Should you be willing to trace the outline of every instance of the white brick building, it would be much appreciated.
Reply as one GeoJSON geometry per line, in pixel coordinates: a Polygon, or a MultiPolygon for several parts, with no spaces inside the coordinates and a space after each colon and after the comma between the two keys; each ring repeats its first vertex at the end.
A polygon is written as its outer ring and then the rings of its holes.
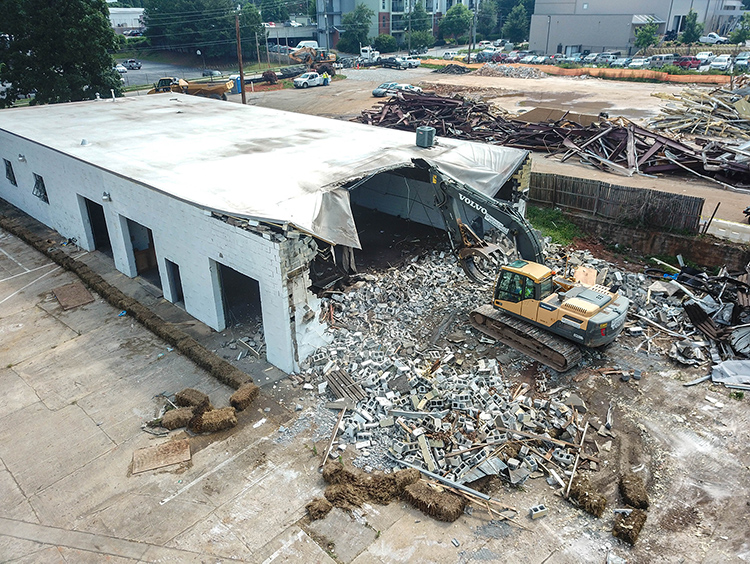
{"type": "Polygon", "coordinates": [[[0,153],[6,174],[0,176],[0,197],[89,250],[99,249],[111,256],[117,269],[128,276],[142,275],[162,286],[163,296],[218,331],[228,325],[227,313],[234,303],[247,302],[261,310],[267,360],[287,372],[298,370],[299,362],[325,342],[324,327],[318,320],[319,300],[310,291],[310,263],[320,243],[360,248],[350,197],[362,199],[364,205],[423,223],[439,225],[440,217],[430,211],[429,183],[399,175],[399,169],[413,167],[412,158],[423,158],[442,165],[450,174],[478,179],[474,186],[492,196],[507,188],[506,182],[527,156],[525,151],[446,140],[428,149],[417,147],[410,133],[175,94],[158,95],[3,110],[0,122],[0,153]],[[415,205],[414,197],[421,191],[424,204],[415,205]]]}

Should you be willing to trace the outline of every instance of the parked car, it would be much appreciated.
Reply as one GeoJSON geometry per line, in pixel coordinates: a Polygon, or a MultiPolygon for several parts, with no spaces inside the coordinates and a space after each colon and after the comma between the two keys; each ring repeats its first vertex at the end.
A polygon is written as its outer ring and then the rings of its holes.
{"type": "Polygon", "coordinates": [[[748,68],[750,59],[750,52],[740,52],[735,60],[734,65],[735,69],[742,69],[746,70],[748,68]]]}
{"type": "Polygon", "coordinates": [[[124,67],[129,70],[140,70],[142,66],[141,62],[135,59],[127,59],[123,64],[124,67]]]}
{"type": "Polygon", "coordinates": [[[286,20],[283,25],[286,27],[301,27],[304,25],[300,23],[293,20],[286,20]]]}
{"type": "Polygon", "coordinates": [[[497,51],[495,52],[494,52],[491,58],[492,63],[493,62],[517,62],[515,61],[510,61],[509,55],[506,53],[501,51],[497,51]]]}
{"type": "Polygon", "coordinates": [[[520,63],[525,64],[533,64],[534,60],[536,59],[536,55],[527,55],[520,59],[520,63]]]}
{"type": "Polygon", "coordinates": [[[416,68],[420,66],[421,62],[422,61],[418,58],[413,56],[407,56],[402,58],[402,60],[406,63],[408,68],[416,68]]]}
{"type": "Polygon", "coordinates": [[[682,56],[677,59],[674,63],[674,65],[687,69],[697,69],[701,65],[701,61],[697,57],[693,56],[682,56]]]}
{"type": "Polygon", "coordinates": [[[728,43],[728,37],[721,36],[714,32],[711,32],[706,35],[699,38],[699,43],[714,44],[724,44],[728,43]]]}
{"type": "Polygon", "coordinates": [[[710,69],[713,70],[728,71],[731,67],[732,63],[732,59],[731,55],[723,54],[716,57],[710,64],[710,69]]]}
{"type": "Polygon", "coordinates": [[[421,94],[423,90],[419,87],[408,84],[395,84],[397,85],[393,88],[397,91],[401,91],[407,93],[417,94],[421,94]]]}
{"type": "Polygon", "coordinates": [[[617,67],[626,68],[632,62],[632,58],[620,57],[611,62],[610,65],[612,67],[617,67]]]}
{"type": "Polygon", "coordinates": [[[409,64],[402,58],[398,57],[391,56],[391,57],[382,58],[381,63],[382,67],[387,68],[394,68],[403,70],[409,68],[409,64]]]}
{"type": "Polygon", "coordinates": [[[314,86],[318,86],[323,85],[324,81],[323,77],[316,72],[306,72],[293,80],[294,88],[306,88],[314,86]]]}
{"type": "Polygon", "coordinates": [[[675,59],[674,55],[670,54],[658,54],[650,57],[649,67],[654,68],[659,68],[664,66],[673,64],[675,59]]]}
{"type": "Polygon", "coordinates": [[[446,51],[443,55],[443,59],[446,60],[452,60],[458,56],[458,52],[456,51],[446,51]]]}
{"type": "Polygon", "coordinates": [[[116,64],[114,68],[116,71],[122,74],[127,73],[127,69],[124,65],[120,64],[116,64]]]}
{"type": "Polygon", "coordinates": [[[595,60],[595,64],[599,65],[600,64],[610,64],[618,58],[618,55],[611,53],[602,53],[597,56],[595,60]]]}
{"type": "Polygon", "coordinates": [[[596,60],[596,58],[601,54],[599,53],[590,53],[583,58],[582,62],[585,64],[594,64],[596,60]]]}
{"type": "Polygon", "coordinates": [[[650,58],[634,58],[628,66],[628,68],[639,69],[646,68],[649,66],[650,58]]]}
{"type": "Polygon", "coordinates": [[[409,54],[414,56],[422,54],[426,54],[428,52],[428,48],[426,47],[420,47],[422,48],[411,49],[409,53],[409,54]]]}
{"type": "Polygon", "coordinates": [[[274,27],[276,27],[276,24],[273,22],[263,22],[262,25],[267,28],[274,27]]]}
{"type": "Polygon", "coordinates": [[[221,71],[213,69],[204,69],[201,76],[208,77],[221,76],[221,71]]]}
{"type": "Polygon", "coordinates": [[[584,58],[582,54],[580,53],[574,53],[564,58],[561,62],[576,64],[581,64],[584,58]]]}
{"type": "Polygon", "coordinates": [[[380,85],[371,92],[374,97],[383,97],[387,96],[392,95],[396,92],[396,88],[399,84],[396,82],[387,82],[380,85]]]}
{"type": "Polygon", "coordinates": [[[476,54],[475,61],[478,62],[487,62],[492,61],[495,53],[494,51],[483,50],[476,54]]]}
{"type": "Polygon", "coordinates": [[[700,52],[696,54],[696,58],[701,61],[701,66],[710,64],[716,56],[715,56],[713,52],[708,51],[706,52],[700,52]]]}

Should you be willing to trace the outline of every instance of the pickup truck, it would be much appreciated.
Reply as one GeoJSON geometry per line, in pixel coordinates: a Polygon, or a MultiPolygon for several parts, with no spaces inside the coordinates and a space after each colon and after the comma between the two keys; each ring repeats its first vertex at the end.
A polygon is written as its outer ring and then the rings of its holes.
{"type": "Polygon", "coordinates": [[[294,88],[307,88],[313,86],[319,86],[324,84],[324,78],[316,72],[306,72],[293,80],[294,88]]]}
{"type": "Polygon", "coordinates": [[[124,67],[129,70],[140,70],[142,66],[141,62],[135,59],[127,59],[123,64],[124,67]]]}
{"type": "Polygon", "coordinates": [[[409,68],[409,64],[404,60],[398,57],[388,57],[381,59],[381,65],[385,68],[389,68],[404,69],[409,68]]]}
{"type": "Polygon", "coordinates": [[[714,32],[711,32],[706,35],[699,38],[699,43],[714,44],[724,44],[728,43],[728,38],[721,36],[714,32]]]}

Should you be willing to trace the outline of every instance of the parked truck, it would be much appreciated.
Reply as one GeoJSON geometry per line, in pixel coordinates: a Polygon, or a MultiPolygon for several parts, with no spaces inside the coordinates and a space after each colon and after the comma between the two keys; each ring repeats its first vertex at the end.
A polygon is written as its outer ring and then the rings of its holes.
{"type": "Polygon", "coordinates": [[[167,92],[175,92],[217,99],[227,100],[227,92],[231,91],[234,86],[234,81],[206,83],[191,82],[175,77],[162,77],[147,94],[151,94],[167,92]]]}
{"type": "Polygon", "coordinates": [[[358,64],[366,66],[375,65],[380,64],[382,59],[381,53],[370,46],[360,46],[360,55],[357,60],[358,64]]]}

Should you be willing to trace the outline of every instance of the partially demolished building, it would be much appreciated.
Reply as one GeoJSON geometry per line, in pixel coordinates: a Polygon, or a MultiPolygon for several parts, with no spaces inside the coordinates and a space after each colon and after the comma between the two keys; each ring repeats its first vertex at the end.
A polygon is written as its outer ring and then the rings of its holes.
{"type": "MultiPolygon", "coordinates": [[[[311,289],[311,266],[325,251],[339,263],[361,248],[357,225],[357,209],[369,209],[441,229],[445,227],[428,173],[430,166],[481,195],[522,206],[521,193],[526,187],[527,151],[446,139],[418,147],[412,133],[172,94],[5,110],[0,125],[0,156],[4,161],[5,175],[0,178],[0,196],[87,250],[99,250],[110,256],[119,271],[131,277],[140,275],[162,289],[164,299],[183,305],[187,312],[216,330],[222,330],[247,313],[261,315],[267,360],[287,372],[298,370],[301,361],[326,342],[325,325],[318,320],[319,301],[311,289]]],[[[488,230],[481,207],[467,198],[456,203],[459,215],[478,231],[488,230]]]]}

